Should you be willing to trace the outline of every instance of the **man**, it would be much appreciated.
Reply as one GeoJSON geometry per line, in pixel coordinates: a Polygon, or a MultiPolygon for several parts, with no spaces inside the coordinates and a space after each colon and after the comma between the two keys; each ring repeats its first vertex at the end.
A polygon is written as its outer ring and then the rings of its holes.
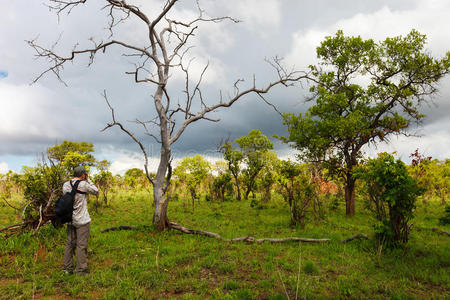
{"type": "Polygon", "coordinates": [[[90,231],[90,223],[91,219],[88,211],[87,202],[87,194],[98,195],[98,189],[90,180],[87,172],[84,167],[79,166],[74,169],[74,178],[71,180],[64,183],[63,188],[63,194],[72,192],[72,185],[74,185],[77,180],[80,180],[76,194],[75,194],[73,207],[72,222],[67,224],[67,241],[64,256],[64,260],[63,269],[65,273],[74,273],[73,257],[76,249],[76,264],[75,273],[79,275],[84,275],[88,272],[87,257],[88,240],[90,231]]]}

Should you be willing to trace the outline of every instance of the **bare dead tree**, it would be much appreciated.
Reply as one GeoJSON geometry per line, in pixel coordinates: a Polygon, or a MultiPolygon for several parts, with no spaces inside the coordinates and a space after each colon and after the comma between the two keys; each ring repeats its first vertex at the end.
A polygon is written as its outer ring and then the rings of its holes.
{"type": "MultiPolygon", "coordinates": [[[[201,23],[215,23],[226,21],[237,23],[238,21],[228,16],[220,17],[207,17],[196,0],[198,13],[197,17],[187,21],[172,19],[170,13],[178,0],[167,0],[159,13],[153,19],[139,7],[124,0],[103,0],[105,4],[103,9],[108,13],[108,28],[110,35],[108,42],[91,40],[94,46],[80,50],[76,45],[66,56],[57,52],[54,46],[48,48],[38,44],[35,39],[27,42],[36,52],[37,57],[48,61],[49,67],[35,78],[34,83],[48,73],[53,73],[63,84],[62,71],[66,64],[74,62],[76,58],[82,55],[89,55],[89,66],[93,63],[97,54],[106,52],[107,48],[118,47],[124,51],[123,55],[135,60],[132,70],[125,73],[133,77],[135,83],[148,85],[152,91],[156,117],[148,121],[136,120],[147,136],[153,138],[161,145],[159,165],[155,177],[150,177],[148,169],[148,154],[141,139],[119,122],[105,92],[104,97],[111,111],[112,119],[103,130],[117,126],[138,145],[144,157],[144,168],[149,182],[153,185],[154,207],[153,223],[160,231],[171,226],[167,216],[168,200],[166,193],[169,186],[172,172],[171,161],[171,147],[180,137],[188,126],[200,120],[215,122],[220,121],[209,117],[210,113],[214,112],[220,108],[227,108],[246,95],[253,93],[264,99],[263,95],[267,93],[274,87],[279,85],[290,86],[308,77],[306,73],[283,68],[280,58],[275,58],[270,63],[275,71],[276,79],[262,87],[257,87],[255,78],[248,88],[241,89],[242,79],[235,81],[233,93],[226,97],[220,94],[214,105],[205,99],[201,89],[201,85],[209,65],[205,66],[195,84],[191,82],[188,54],[191,48],[190,43],[201,23]],[[121,40],[116,39],[115,29],[118,25],[131,19],[137,19],[146,31],[145,47],[121,40]],[[183,103],[174,103],[167,88],[172,71],[181,71],[185,75],[184,98],[183,103]]],[[[48,7],[59,16],[64,13],[69,14],[78,6],[86,5],[87,0],[49,0],[48,7]]]]}

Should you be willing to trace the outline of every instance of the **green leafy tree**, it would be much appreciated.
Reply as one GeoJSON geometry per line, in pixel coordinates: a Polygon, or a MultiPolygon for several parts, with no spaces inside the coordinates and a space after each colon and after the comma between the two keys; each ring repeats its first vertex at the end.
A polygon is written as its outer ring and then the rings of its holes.
{"type": "Polygon", "coordinates": [[[369,159],[366,164],[358,166],[354,174],[356,177],[361,179],[367,186],[369,194],[379,204],[377,208],[377,217],[381,222],[376,227],[378,239],[389,247],[394,247],[407,242],[409,238],[410,226],[408,223],[413,217],[413,213],[417,197],[423,193],[424,189],[419,186],[414,178],[408,174],[407,166],[401,160],[397,160],[391,155],[387,153],[382,153],[375,159],[369,159]]]}
{"type": "Polygon", "coordinates": [[[44,224],[50,220],[55,223],[56,220],[53,211],[55,201],[62,195],[62,184],[72,176],[73,168],[79,165],[83,165],[87,167],[94,165],[96,161],[92,153],[94,150],[92,143],[63,141],[65,142],[48,148],[47,153],[42,155],[41,161],[34,167],[24,167],[20,179],[20,185],[23,190],[25,201],[23,215],[23,228],[31,227],[36,231],[44,224]]]}
{"type": "Polygon", "coordinates": [[[311,205],[311,200],[317,197],[316,188],[311,180],[311,175],[306,165],[301,165],[295,162],[288,160],[280,160],[276,167],[277,175],[276,180],[281,189],[281,193],[289,205],[291,222],[294,225],[300,224],[302,228],[305,226],[305,222],[306,214],[311,205]]]}
{"type": "Polygon", "coordinates": [[[200,155],[198,154],[192,157],[185,157],[180,163],[174,170],[174,175],[178,177],[182,181],[186,184],[190,193],[192,201],[192,210],[194,211],[195,204],[195,200],[198,196],[197,191],[201,182],[205,179],[209,172],[210,168],[209,163],[200,155]]]}
{"type": "MultiPolygon", "coordinates": [[[[426,191],[423,201],[425,202],[425,196],[429,198],[436,196],[440,198],[442,206],[446,204],[446,198],[450,190],[450,159],[446,159],[445,161],[440,161],[436,159],[431,160],[431,157],[425,157],[419,154],[419,156],[414,156],[411,164],[409,167],[410,173],[426,191]]],[[[413,154],[417,153],[417,151],[413,154]]]]}
{"type": "Polygon", "coordinates": [[[244,157],[242,152],[240,150],[236,149],[233,147],[231,142],[226,142],[221,148],[221,152],[223,153],[224,157],[228,164],[228,168],[231,173],[233,176],[235,182],[237,194],[237,200],[241,201],[241,194],[239,177],[241,173],[241,166],[240,166],[242,162],[244,157]]]}
{"type": "Polygon", "coordinates": [[[439,218],[439,223],[442,225],[446,225],[450,224],[450,205],[448,205],[445,207],[445,211],[443,216],[439,218]]]}
{"type": "Polygon", "coordinates": [[[278,184],[281,188],[281,192],[289,205],[291,218],[291,221],[294,225],[296,222],[296,217],[294,209],[294,183],[296,178],[300,173],[300,167],[298,163],[287,160],[280,160],[277,166],[277,175],[276,180],[278,184]]]}
{"type": "Polygon", "coordinates": [[[255,199],[256,179],[259,173],[265,164],[264,157],[268,150],[273,149],[273,145],[269,138],[263,135],[261,131],[257,130],[251,130],[247,136],[243,136],[235,140],[239,146],[243,154],[244,160],[246,167],[243,171],[243,175],[244,183],[246,187],[245,197],[246,201],[251,191],[255,199]]]}
{"type": "Polygon", "coordinates": [[[425,191],[422,201],[426,204],[426,199],[433,195],[434,190],[432,189],[434,188],[431,181],[432,180],[431,176],[430,167],[432,156],[426,156],[420,153],[417,148],[410,156],[411,160],[412,159],[410,167],[410,172],[417,182],[425,191]]]}
{"type": "Polygon", "coordinates": [[[145,174],[143,170],[138,168],[131,168],[126,171],[124,175],[124,180],[127,186],[131,188],[135,188],[136,187],[140,184],[144,184],[142,183],[145,182],[145,174]]]}
{"type": "Polygon", "coordinates": [[[45,161],[43,161],[38,163],[36,167],[23,167],[21,179],[21,185],[23,186],[24,196],[26,202],[23,215],[25,223],[26,222],[34,228],[37,228],[49,220],[54,221],[53,212],[54,203],[62,194],[62,185],[67,180],[66,171],[61,164],[55,165],[50,165],[45,161]]]}
{"type": "Polygon", "coordinates": [[[83,142],[63,141],[61,144],[50,147],[47,150],[47,155],[49,160],[56,163],[61,164],[70,174],[74,167],[81,165],[86,166],[93,166],[96,164],[96,160],[93,155],[94,147],[93,143],[83,142]]]}
{"type": "Polygon", "coordinates": [[[293,143],[294,147],[301,151],[301,159],[324,163],[327,167],[342,178],[345,183],[346,215],[355,215],[355,177],[352,176],[354,168],[362,158],[362,148],[370,143],[375,143],[388,140],[389,136],[404,134],[411,123],[421,121],[425,116],[419,112],[421,105],[428,97],[436,92],[438,81],[450,71],[450,52],[442,59],[435,59],[425,49],[426,37],[413,29],[408,35],[388,38],[378,44],[371,39],[365,41],[360,37],[346,37],[341,30],[334,36],[326,38],[317,49],[317,56],[320,61],[318,66],[311,66],[311,80],[314,84],[311,88],[313,104],[306,113],[297,115],[292,113],[284,114],[284,123],[288,128],[289,136],[283,140],[293,143]]]}
{"type": "MultiPolygon", "coordinates": [[[[112,173],[108,170],[111,164],[108,160],[103,160],[98,162],[96,166],[99,171],[98,173],[93,176],[93,180],[102,194],[104,203],[106,206],[108,203],[108,194],[114,180],[112,173]]],[[[98,204],[98,202],[96,206],[97,208],[98,204]]]]}
{"type": "Polygon", "coordinates": [[[450,191],[450,159],[447,159],[444,161],[433,160],[430,164],[430,172],[432,180],[432,186],[433,184],[435,194],[441,199],[441,204],[446,206],[446,199],[450,191]]]}
{"type": "Polygon", "coordinates": [[[228,191],[232,190],[232,176],[229,172],[225,172],[221,174],[220,174],[214,178],[213,185],[213,189],[215,193],[221,200],[221,201],[225,201],[225,193],[228,191]]]}
{"type": "Polygon", "coordinates": [[[268,203],[271,199],[271,192],[273,186],[276,181],[276,173],[275,168],[278,163],[278,159],[277,154],[271,151],[264,152],[263,160],[265,161],[260,175],[259,184],[260,188],[263,192],[262,203],[268,203]]]}

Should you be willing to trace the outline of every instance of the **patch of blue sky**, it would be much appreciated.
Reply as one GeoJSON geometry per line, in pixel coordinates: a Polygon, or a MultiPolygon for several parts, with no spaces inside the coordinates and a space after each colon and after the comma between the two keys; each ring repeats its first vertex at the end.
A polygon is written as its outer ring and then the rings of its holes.
{"type": "Polygon", "coordinates": [[[8,77],[8,72],[3,70],[0,70],[0,78],[4,78],[8,77]]]}
{"type": "Polygon", "coordinates": [[[39,158],[30,156],[10,155],[0,155],[0,163],[3,162],[7,163],[8,167],[9,170],[13,170],[15,172],[19,172],[19,174],[22,170],[23,166],[35,166],[39,158]]]}

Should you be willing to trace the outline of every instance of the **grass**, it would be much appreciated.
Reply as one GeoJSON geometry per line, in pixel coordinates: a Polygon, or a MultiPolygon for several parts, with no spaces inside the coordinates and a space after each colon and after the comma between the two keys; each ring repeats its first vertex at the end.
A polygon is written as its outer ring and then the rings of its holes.
{"type": "MultiPolygon", "coordinates": [[[[65,239],[65,230],[46,226],[35,235],[26,233],[0,241],[0,298],[13,299],[45,298],[50,299],[165,299],[169,298],[190,299],[286,299],[323,298],[412,299],[431,298],[442,299],[450,297],[450,239],[428,230],[413,230],[407,248],[391,251],[379,251],[372,240],[356,240],[346,244],[339,243],[343,239],[361,231],[373,237],[372,224],[376,221],[361,207],[357,207],[357,215],[352,218],[345,217],[343,202],[336,211],[329,211],[324,221],[309,220],[304,229],[289,226],[288,207],[276,194],[266,209],[250,208],[250,202],[199,202],[193,214],[189,202],[182,200],[170,203],[169,214],[171,219],[187,227],[216,232],[227,238],[251,235],[255,237],[291,237],[331,238],[331,243],[319,244],[296,243],[268,244],[229,243],[202,236],[188,235],[175,231],[157,233],[149,226],[152,214],[151,196],[148,191],[121,191],[113,194],[110,205],[97,212],[90,208],[92,220],[89,253],[90,275],[83,277],[62,274],[61,269],[65,239]],[[136,225],[138,230],[101,233],[104,228],[119,225],[136,225]]],[[[449,232],[449,226],[438,226],[438,219],[444,209],[438,202],[431,202],[424,206],[419,204],[413,224],[423,228],[437,227],[449,232]]],[[[0,226],[10,224],[19,218],[12,208],[0,206],[0,226]]]]}

